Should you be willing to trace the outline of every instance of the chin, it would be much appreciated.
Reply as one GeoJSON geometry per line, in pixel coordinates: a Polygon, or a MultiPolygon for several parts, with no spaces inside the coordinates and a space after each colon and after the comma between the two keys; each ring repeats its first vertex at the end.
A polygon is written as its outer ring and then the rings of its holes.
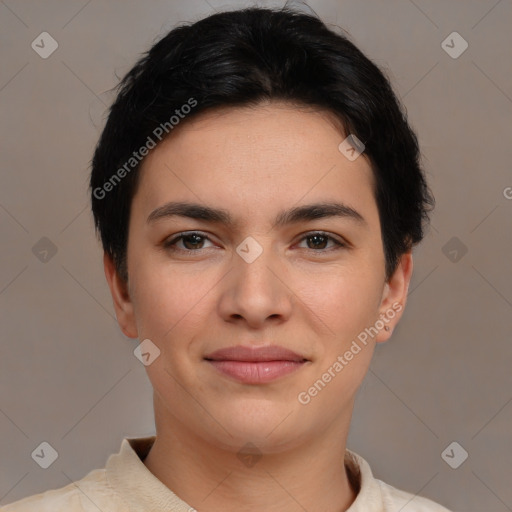
{"type": "Polygon", "coordinates": [[[207,435],[210,441],[218,443],[228,449],[237,451],[249,442],[253,444],[266,453],[278,453],[298,445],[308,436],[303,430],[304,425],[298,422],[290,408],[285,408],[281,405],[267,402],[266,406],[260,408],[255,404],[250,405],[250,400],[246,400],[245,409],[228,412],[225,410],[224,414],[215,414],[213,410],[210,411],[224,428],[215,429],[215,433],[208,429],[207,435]],[[210,437],[215,436],[215,440],[210,437]]]}

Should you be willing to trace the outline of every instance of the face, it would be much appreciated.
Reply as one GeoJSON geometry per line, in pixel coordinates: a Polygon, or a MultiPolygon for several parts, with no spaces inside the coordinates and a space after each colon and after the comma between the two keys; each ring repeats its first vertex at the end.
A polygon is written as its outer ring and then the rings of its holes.
{"type": "Polygon", "coordinates": [[[107,257],[104,262],[120,326],[127,336],[151,341],[161,352],[145,369],[154,388],[157,429],[174,429],[236,452],[249,441],[272,453],[315,438],[333,426],[348,429],[355,394],[368,369],[375,343],[387,340],[401,314],[412,269],[411,254],[404,255],[393,277],[386,282],[382,239],[371,168],[364,154],[351,162],[337,147],[345,138],[324,113],[302,110],[285,104],[273,103],[255,108],[234,108],[208,113],[183,125],[145,158],[138,190],[132,201],[128,246],[128,284],[125,288],[107,257]],[[225,354],[212,361],[214,351],[239,346],[254,349],[273,345],[296,353],[296,358],[260,351],[260,362],[247,362],[246,352],[237,358],[225,354]],[[211,210],[177,208],[170,203],[194,204],[211,210]]]}

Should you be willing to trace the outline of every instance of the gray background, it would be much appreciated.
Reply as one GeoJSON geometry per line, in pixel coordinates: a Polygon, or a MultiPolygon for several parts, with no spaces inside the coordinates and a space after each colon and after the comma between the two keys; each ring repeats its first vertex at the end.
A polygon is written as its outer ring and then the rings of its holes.
{"type": "MultiPolygon", "coordinates": [[[[512,283],[510,273],[512,193],[512,143],[511,1],[317,0],[309,4],[328,23],[340,25],[373,61],[386,69],[419,137],[430,184],[438,202],[430,232],[415,253],[415,270],[405,316],[388,343],[380,345],[358,396],[348,446],[368,459],[377,478],[414,493],[420,493],[458,511],[504,512],[512,510],[511,462],[512,450],[512,344],[510,338],[512,283]],[[454,440],[470,454],[457,470],[449,467],[440,454],[454,440]],[[455,30],[470,44],[458,58],[452,58],[440,44],[455,30]]],[[[217,10],[254,5],[250,2],[182,1],[4,1],[0,1],[0,108],[1,122],[0,236],[0,314],[1,336],[0,373],[0,505],[66,484],[105,464],[107,456],[118,451],[122,437],[153,435],[154,430],[151,387],[142,364],[132,355],[138,341],[125,338],[118,328],[103,271],[100,246],[94,234],[87,194],[89,162],[113,95],[109,91],[143,51],[179,22],[196,20],[217,10]],[[50,442],[60,456],[48,469],[39,468],[30,455],[42,441],[50,442]],[[49,32],[60,46],[48,59],[41,58],[30,46],[43,30],[49,32]],[[56,254],[40,252],[50,247],[44,236],[56,247],[56,254]]],[[[263,5],[280,5],[285,2],[259,2],[263,5]]]]}

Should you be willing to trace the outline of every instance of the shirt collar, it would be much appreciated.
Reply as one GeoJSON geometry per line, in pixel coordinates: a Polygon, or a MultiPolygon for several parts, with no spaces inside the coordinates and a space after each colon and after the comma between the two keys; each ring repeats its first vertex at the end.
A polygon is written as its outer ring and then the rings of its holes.
{"type": "MultiPolygon", "coordinates": [[[[129,506],[130,512],[160,512],[164,510],[175,512],[188,512],[192,510],[190,505],[183,501],[149,471],[142,461],[147,455],[157,436],[150,437],[123,439],[119,453],[110,456],[106,465],[106,473],[109,484],[129,506]]],[[[359,455],[347,449],[345,455],[345,463],[355,483],[359,485],[359,490],[355,500],[347,512],[380,512],[382,508],[382,499],[379,484],[374,478],[369,464],[359,455]]]]}
{"type": "Polygon", "coordinates": [[[181,512],[191,512],[191,507],[177,496],[148,470],[142,461],[149,451],[157,436],[143,438],[123,439],[120,450],[117,454],[111,455],[106,464],[106,474],[110,485],[128,505],[130,512],[160,512],[164,511],[181,512]]]}

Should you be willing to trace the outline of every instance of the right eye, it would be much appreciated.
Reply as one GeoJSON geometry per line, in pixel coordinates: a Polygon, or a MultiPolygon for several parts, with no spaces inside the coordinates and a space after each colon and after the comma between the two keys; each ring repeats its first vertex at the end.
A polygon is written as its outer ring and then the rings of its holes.
{"type": "Polygon", "coordinates": [[[184,232],[175,237],[165,241],[163,245],[165,249],[172,251],[191,252],[197,252],[204,248],[196,246],[203,244],[205,240],[210,240],[207,236],[199,232],[184,232]],[[182,242],[182,245],[184,248],[176,246],[178,242],[182,242]]]}

